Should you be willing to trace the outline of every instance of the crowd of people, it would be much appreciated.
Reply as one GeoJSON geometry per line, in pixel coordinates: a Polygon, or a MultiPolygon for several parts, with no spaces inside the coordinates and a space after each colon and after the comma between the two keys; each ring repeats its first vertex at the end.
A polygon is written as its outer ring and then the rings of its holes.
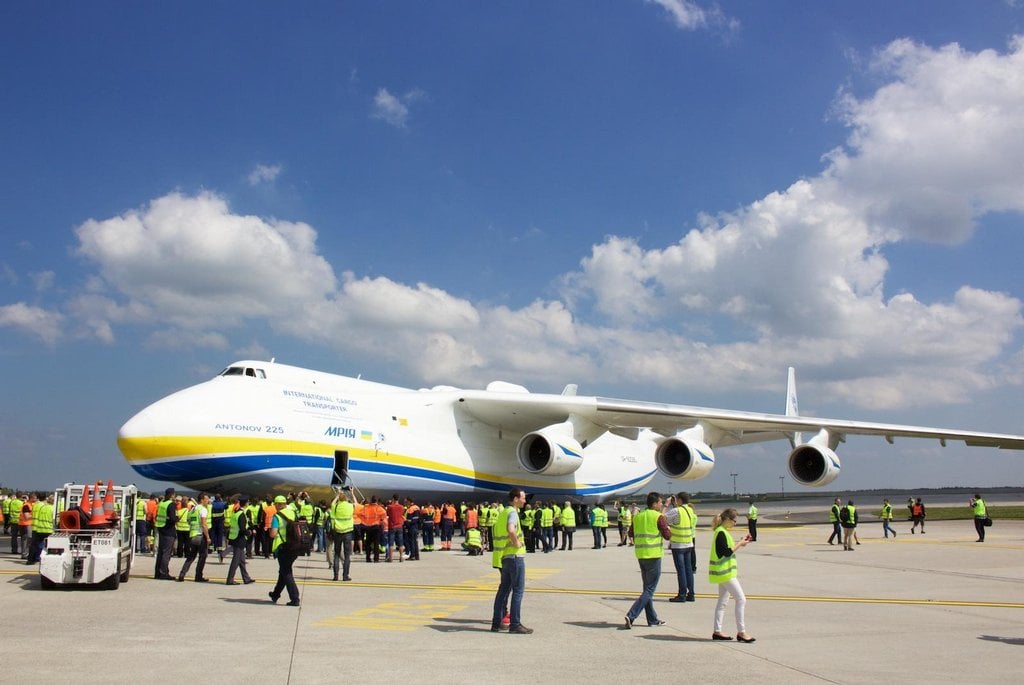
{"type": "MultiPolygon", "coordinates": [[[[291,568],[298,557],[323,553],[335,581],[350,582],[352,556],[364,555],[366,563],[419,561],[422,552],[454,551],[454,536],[463,537],[460,549],[473,556],[490,551],[501,578],[495,601],[491,630],[525,634],[534,632],[521,623],[521,603],[525,580],[525,554],[572,550],[578,521],[591,527],[594,549],[606,548],[609,511],[600,503],[590,507],[579,503],[534,500],[528,503],[524,490],[513,487],[506,502],[418,504],[412,497],[356,499],[348,488],[338,491],[332,501],[313,501],[306,492],[272,495],[256,500],[240,494],[228,498],[202,493],[190,498],[168,487],[163,497],[138,498],[136,510],[136,552],[155,556],[154,579],[184,581],[195,563],[194,582],[209,582],[205,574],[208,555],[230,556],[225,585],[253,584],[245,562],[255,556],[276,557],[279,567],[277,583],[268,598],[275,603],[287,592],[290,606],[299,606],[301,597],[291,568]],[[170,573],[170,559],[175,556],[184,559],[177,576],[170,573]]],[[[626,615],[623,626],[629,630],[642,612],[650,626],[663,625],[653,605],[666,541],[676,570],[677,592],[669,602],[695,602],[694,576],[697,566],[694,542],[698,517],[684,491],[666,499],[654,491],[646,496],[646,508],[619,502],[613,504],[620,545],[633,547],[641,572],[643,590],[626,615]]],[[[748,534],[737,541],[731,532],[738,519],[737,509],[727,508],[713,518],[707,580],[720,590],[714,616],[713,640],[733,640],[723,632],[724,614],[730,598],[734,601],[737,642],[755,642],[745,629],[745,596],[738,580],[736,553],[757,539],[757,507],[752,501],[747,512],[748,534]]],[[[37,563],[55,519],[53,493],[18,493],[1,497],[4,535],[10,535],[11,551],[31,564],[37,563]]],[[[860,542],[857,535],[859,516],[852,498],[844,506],[838,496],[828,512],[833,531],[827,542],[852,552],[860,542]]],[[[991,520],[985,502],[977,492],[969,503],[980,543],[991,520]]],[[[926,509],[920,497],[906,502],[912,532],[924,532],[926,509]]],[[[892,535],[893,506],[884,498],[880,515],[885,539],[892,535]]]]}

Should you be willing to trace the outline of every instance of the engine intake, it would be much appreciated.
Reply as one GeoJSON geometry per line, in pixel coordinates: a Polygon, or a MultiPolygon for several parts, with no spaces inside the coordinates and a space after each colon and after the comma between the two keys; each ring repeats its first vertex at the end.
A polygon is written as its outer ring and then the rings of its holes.
{"type": "Polygon", "coordinates": [[[672,479],[695,480],[707,476],[712,470],[715,464],[715,459],[713,451],[706,443],[681,434],[674,437],[668,438],[659,444],[655,452],[655,462],[660,473],[672,479]]]}
{"type": "Polygon", "coordinates": [[[517,445],[516,451],[520,465],[527,471],[534,474],[555,476],[571,474],[580,468],[583,461],[583,449],[573,436],[573,428],[570,422],[547,427],[524,435],[517,445]]]}
{"type": "Polygon", "coordinates": [[[809,443],[795,447],[788,457],[788,465],[790,473],[794,480],[802,485],[817,487],[828,485],[838,477],[841,467],[838,455],[831,448],[809,443]]]}

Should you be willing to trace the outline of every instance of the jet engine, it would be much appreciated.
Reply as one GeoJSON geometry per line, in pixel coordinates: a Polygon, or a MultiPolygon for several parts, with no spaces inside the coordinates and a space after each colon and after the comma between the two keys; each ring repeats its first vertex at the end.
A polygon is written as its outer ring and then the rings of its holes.
{"type": "Polygon", "coordinates": [[[715,457],[711,448],[689,430],[687,430],[660,442],[655,452],[655,463],[660,473],[672,479],[695,480],[707,476],[712,470],[715,464],[715,457]]]}
{"type": "Polygon", "coordinates": [[[815,487],[819,487],[827,485],[834,481],[839,474],[841,467],[839,458],[835,451],[831,448],[816,444],[812,442],[794,447],[788,458],[788,465],[790,473],[794,480],[800,484],[815,487]]]}
{"type": "Polygon", "coordinates": [[[518,459],[521,466],[528,472],[540,475],[558,476],[574,473],[583,463],[583,448],[574,437],[572,422],[553,425],[528,433],[521,438],[516,449],[518,459]]]}

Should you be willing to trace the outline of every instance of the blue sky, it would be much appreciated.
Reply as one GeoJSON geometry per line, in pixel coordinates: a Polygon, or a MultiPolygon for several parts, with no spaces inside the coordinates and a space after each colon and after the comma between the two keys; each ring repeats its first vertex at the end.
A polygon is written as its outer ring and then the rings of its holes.
{"type": "MultiPolygon", "coordinates": [[[[277,3],[12,3],[0,6],[0,431],[0,483],[36,487],[108,477],[139,482],[116,451],[116,430],[134,412],[169,392],[207,378],[236,358],[264,358],[413,387],[446,384],[479,387],[497,378],[548,392],[578,382],[581,393],[775,412],[783,410],[786,366],[797,366],[802,411],[823,416],[1022,433],[1024,225],[1024,9],[1019,2],[724,3],[634,0],[612,3],[306,3],[301,13],[277,3]]],[[[1022,454],[922,443],[852,439],[843,447],[842,488],[1022,484],[1022,454]]],[[[730,489],[775,490],[784,471],[785,444],[719,451],[719,469],[692,489],[730,489]]]]}

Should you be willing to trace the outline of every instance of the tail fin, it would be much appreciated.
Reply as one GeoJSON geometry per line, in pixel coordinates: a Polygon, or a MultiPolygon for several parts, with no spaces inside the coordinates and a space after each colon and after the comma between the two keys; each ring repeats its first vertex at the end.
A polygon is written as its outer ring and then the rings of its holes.
{"type": "MultiPolygon", "coordinates": [[[[795,417],[799,416],[799,409],[796,389],[795,372],[795,367],[788,367],[788,376],[785,416],[795,417]]],[[[803,444],[802,433],[798,432],[789,433],[789,439],[792,447],[794,448],[799,445],[803,444]]]]}

